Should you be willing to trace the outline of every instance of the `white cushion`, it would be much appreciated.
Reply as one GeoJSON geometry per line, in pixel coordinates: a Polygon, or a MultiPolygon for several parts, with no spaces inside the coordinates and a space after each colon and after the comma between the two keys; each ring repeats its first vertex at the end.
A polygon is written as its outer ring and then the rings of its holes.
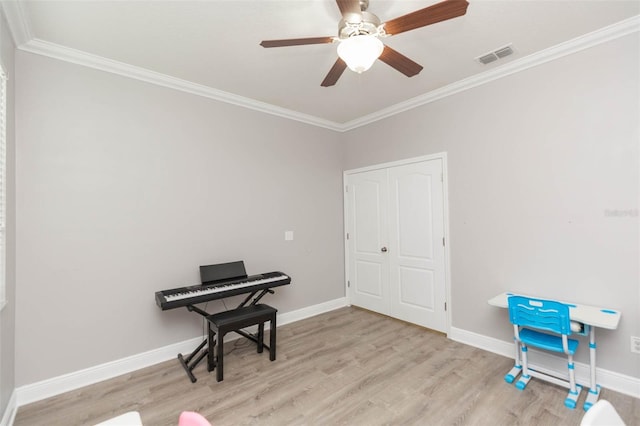
{"type": "Polygon", "coordinates": [[[585,414],[581,422],[580,426],[625,426],[624,422],[618,414],[614,407],[607,400],[598,400],[585,414]]]}

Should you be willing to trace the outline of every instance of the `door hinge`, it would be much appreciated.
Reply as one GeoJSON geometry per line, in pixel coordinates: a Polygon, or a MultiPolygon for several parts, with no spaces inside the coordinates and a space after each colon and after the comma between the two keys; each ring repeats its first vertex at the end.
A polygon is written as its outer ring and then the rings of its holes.
{"type": "Polygon", "coordinates": [[[445,246],[445,239],[443,236],[442,241],[442,245],[445,246]]]}
{"type": "Polygon", "coordinates": [[[346,235],[346,239],[349,240],[349,234],[347,231],[346,235]]]}
{"type": "Polygon", "coordinates": [[[447,311],[447,304],[445,301],[444,306],[444,311],[447,311]]]}
{"type": "Polygon", "coordinates": [[[348,288],[350,288],[350,282],[348,279],[347,285],[348,283],[348,288]]]}
{"type": "Polygon", "coordinates": [[[348,193],[348,186],[345,186],[345,192],[348,193]]]}

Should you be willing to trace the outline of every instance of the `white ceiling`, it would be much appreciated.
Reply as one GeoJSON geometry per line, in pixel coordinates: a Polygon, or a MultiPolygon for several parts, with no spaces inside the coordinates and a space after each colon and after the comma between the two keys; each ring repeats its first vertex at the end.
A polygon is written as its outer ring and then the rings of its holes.
{"type": "MultiPolygon", "coordinates": [[[[277,114],[305,120],[339,130],[360,120],[364,120],[446,89],[527,62],[570,41],[624,21],[637,26],[640,1],[601,1],[565,0],[561,1],[471,0],[465,16],[404,33],[383,40],[386,44],[425,67],[419,75],[409,78],[379,61],[367,72],[359,74],[346,70],[335,86],[324,88],[319,85],[337,58],[335,44],[312,45],[264,49],[259,44],[261,40],[336,35],[340,13],[334,0],[88,1],[18,0],[5,7],[12,32],[21,49],[82,63],[84,59],[90,64],[143,78],[160,80],[217,98],[273,111],[277,114]],[[480,65],[474,58],[511,43],[515,54],[488,65],[480,65]]],[[[432,0],[370,0],[369,10],[385,21],[439,2],[432,0]]]]}

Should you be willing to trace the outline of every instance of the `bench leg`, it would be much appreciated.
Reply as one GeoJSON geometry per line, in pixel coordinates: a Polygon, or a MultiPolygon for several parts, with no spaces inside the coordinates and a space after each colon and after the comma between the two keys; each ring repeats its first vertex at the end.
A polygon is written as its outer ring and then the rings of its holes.
{"type": "Polygon", "coordinates": [[[216,378],[217,382],[223,381],[223,347],[224,333],[218,330],[217,354],[216,371],[216,378]]]}
{"type": "Polygon", "coordinates": [[[264,342],[264,322],[260,322],[258,326],[257,347],[257,353],[261,353],[263,352],[264,342]]]}
{"type": "Polygon", "coordinates": [[[271,319],[270,324],[270,345],[269,349],[270,361],[274,361],[276,358],[276,315],[274,314],[271,319]]]}
{"type": "Polygon", "coordinates": [[[216,333],[212,329],[209,324],[208,337],[207,362],[207,368],[208,372],[214,371],[215,366],[215,339],[216,333]]]}

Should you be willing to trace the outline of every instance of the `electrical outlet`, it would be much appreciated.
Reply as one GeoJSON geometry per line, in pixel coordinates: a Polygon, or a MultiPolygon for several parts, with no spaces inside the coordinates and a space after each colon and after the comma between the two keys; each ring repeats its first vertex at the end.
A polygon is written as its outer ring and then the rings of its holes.
{"type": "Polygon", "coordinates": [[[632,336],[631,337],[631,352],[640,354],[640,337],[632,336]]]}

